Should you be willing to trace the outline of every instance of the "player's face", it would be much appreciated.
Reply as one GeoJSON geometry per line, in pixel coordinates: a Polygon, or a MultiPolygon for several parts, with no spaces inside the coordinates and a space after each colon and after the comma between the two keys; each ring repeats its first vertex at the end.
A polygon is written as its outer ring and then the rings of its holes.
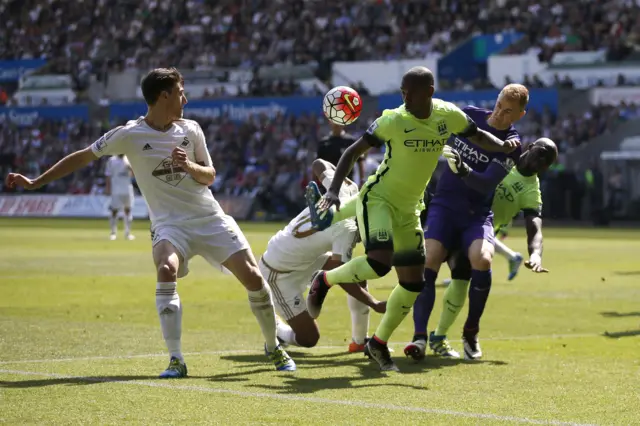
{"type": "Polygon", "coordinates": [[[497,101],[492,114],[493,124],[500,128],[507,128],[525,115],[525,111],[522,111],[518,100],[509,98],[505,96],[500,96],[497,101]]]}
{"type": "Polygon", "coordinates": [[[410,110],[419,110],[430,106],[431,99],[434,93],[434,86],[418,86],[410,88],[404,85],[401,88],[402,97],[406,107],[410,110]]]}
{"type": "Polygon", "coordinates": [[[183,117],[183,109],[187,102],[186,96],[184,92],[184,88],[182,83],[177,83],[171,92],[168,98],[168,106],[170,113],[175,119],[179,119],[183,117]]]}
{"type": "Polygon", "coordinates": [[[519,169],[523,174],[528,175],[540,174],[547,170],[556,160],[556,156],[555,151],[547,148],[543,145],[532,143],[522,155],[521,155],[519,163],[519,169]]]}

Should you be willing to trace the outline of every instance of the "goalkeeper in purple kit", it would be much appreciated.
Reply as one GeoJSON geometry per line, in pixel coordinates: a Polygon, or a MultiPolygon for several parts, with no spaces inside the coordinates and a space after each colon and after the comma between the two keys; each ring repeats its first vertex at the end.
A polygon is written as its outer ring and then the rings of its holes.
{"type": "MultiPolygon", "coordinates": [[[[518,161],[522,152],[520,148],[508,154],[486,151],[466,138],[454,135],[449,140],[443,154],[447,159],[450,167],[444,171],[438,183],[434,197],[429,206],[425,234],[426,261],[424,278],[425,286],[416,300],[413,315],[415,331],[412,343],[405,348],[405,354],[416,359],[424,357],[428,338],[427,323],[435,301],[435,282],[441,265],[453,251],[462,250],[467,256],[471,265],[471,286],[469,292],[469,316],[464,328],[463,341],[467,358],[477,359],[482,355],[478,342],[479,322],[485,307],[491,285],[491,267],[494,249],[493,215],[491,205],[496,188],[518,161]]],[[[462,110],[483,130],[502,140],[519,142],[520,137],[513,124],[525,115],[525,109],[529,99],[528,89],[518,84],[509,84],[499,94],[494,111],[467,106],[462,110]]],[[[430,344],[442,356],[456,356],[445,337],[432,334],[430,344]]]]}

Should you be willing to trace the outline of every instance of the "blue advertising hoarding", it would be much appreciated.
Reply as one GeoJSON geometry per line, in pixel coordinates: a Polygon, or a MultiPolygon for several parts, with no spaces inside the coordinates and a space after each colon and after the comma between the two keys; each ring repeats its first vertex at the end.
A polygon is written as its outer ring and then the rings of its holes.
{"type": "Polygon", "coordinates": [[[46,59],[24,59],[22,60],[0,60],[0,82],[16,82],[26,73],[38,69],[46,64],[46,59]]]}
{"type": "Polygon", "coordinates": [[[489,56],[502,50],[521,39],[523,35],[521,33],[510,32],[473,36],[443,57],[438,61],[438,79],[445,80],[453,82],[459,79],[468,82],[486,76],[485,65],[489,56]]]}
{"type": "MultiPolygon", "coordinates": [[[[289,98],[238,98],[192,101],[185,106],[185,113],[198,117],[215,117],[226,116],[235,121],[244,121],[254,114],[263,114],[271,118],[279,114],[286,115],[321,114],[322,97],[291,97],[289,98]]],[[[8,119],[17,124],[29,125],[39,119],[59,120],[71,118],[89,119],[89,111],[86,105],[17,107],[0,108],[0,120],[8,119]]],[[[441,99],[452,102],[460,106],[469,105],[492,108],[498,95],[499,90],[481,90],[479,91],[447,91],[437,92],[435,96],[441,99]]],[[[556,114],[558,110],[558,92],[554,89],[531,89],[530,94],[530,102],[528,108],[541,111],[546,107],[556,114]]],[[[147,106],[141,102],[134,103],[115,103],[110,106],[110,118],[124,120],[134,119],[146,114],[147,106]]],[[[375,109],[380,110],[398,107],[402,102],[400,94],[389,94],[376,97],[366,98],[366,103],[375,102],[375,109]]]]}
{"type": "MultiPolygon", "coordinates": [[[[492,109],[495,103],[500,90],[480,90],[476,91],[448,91],[436,92],[435,97],[454,103],[459,106],[472,105],[492,109]]],[[[556,89],[530,89],[530,100],[527,109],[532,109],[540,112],[546,107],[554,113],[557,113],[558,107],[558,93],[556,89]]],[[[395,108],[402,104],[401,94],[379,95],[379,110],[395,108]]]]}
{"type": "MultiPolygon", "coordinates": [[[[233,121],[244,121],[251,116],[263,114],[270,118],[280,115],[297,115],[309,113],[321,113],[322,97],[300,97],[266,98],[237,98],[190,101],[185,107],[185,114],[198,117],[217,117],[226,116],[233,121]]],[[[140,101],[133,103],[116,103],[110,105],[110,119],[133,119],[145,114],[147,109],[146,105],[140,101]]]]}
{"type": "Polygon", "coordinates": [[[40,119],[56,121],[71,119],[81,119],[88,122],[89,116],[89,108],[85,105],[70,105],[68,106],[50,106],[28,107],[6,107],[0,108],[0,121],[9,121],[19,126],[31,126],[40,119]]]}

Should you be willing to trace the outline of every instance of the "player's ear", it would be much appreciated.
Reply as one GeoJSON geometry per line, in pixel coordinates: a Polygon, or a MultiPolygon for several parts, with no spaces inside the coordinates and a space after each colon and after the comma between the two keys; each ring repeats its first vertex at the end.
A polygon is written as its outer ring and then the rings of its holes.
{"type": "Polygon", "coordinates": [[[521,119],[526,115],[527,111],[526,110],[522,110],[524,111],[521,111],[519,118],[520,119],[521,119]]]}
{"type": "Polygon", "coordinates": [[[433,86],[429,86],[428,92],[428,94],[429,92],[428,97],[433,97],[433,96],[435,92],[435,87],[433,86]]]}

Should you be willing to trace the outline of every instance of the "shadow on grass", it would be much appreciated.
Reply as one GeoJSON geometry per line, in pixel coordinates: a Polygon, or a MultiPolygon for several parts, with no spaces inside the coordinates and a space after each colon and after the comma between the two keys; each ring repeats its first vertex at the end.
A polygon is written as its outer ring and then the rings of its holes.
{"type": "Polygon", "coordinates": [[[608,311],[606,312],[601,312],[600,314],[604,317],[614,318],[633,317],[635,316],[640,317],[640,311],[630,312],[624,312],[608,311]]]}
{"type": "Polygon", "coordinates": [[[0,388],[18,389],[62,385],[85,385],[116,382],[125,382],[158,379],[158,375],[152,376],[140,376],[98,376],[76,377],[58,377],[50,378],[15,381],[0,381],[0,388]]]}
{"type": "Polygon", "coordinates": [[[640,275],[640,271],[615,271],[614,274],[620,276],[636,276],[640,275]]]}
{"type": "MultiPolygon", "coordinates": [[[[403,388],[415,390],[429,390],[424,386],[419,386],[403,383],[403,376],[415,374],[427,374],[435,370],[460,364],[480,364],[502,366],[508,364],[501,361],[467,361],[460,359],[448,359],[437,357],[428,357],[420,362],[398,357],[393,357],[401,372],[381,372],[376,363],[367,359],[363,354],[350,354],[346,352],[323,354],[316,354],[304,352],[288,352],[298,365],[299,371],[290,373],[286,372],[281,373],[284,381],[280,384],[249,384],[250,387],[262,389],[283,394],[309,394],[328,389],[352,389],[383,386],[393,388],[403,388]],[[345,367],[357,368],[357,372],[345,375],[336,370],[334,376],[332,370],[345,367]],[[306,371],[323,370],[319,373],[323,377],[302,377],[306,371]],[[386,381],[375,380],[386,377],[386,381]]],[[[271,368],[264,368],[264,356],[256,354],[224,355],[221,359],[246,366],[247,370],[215,375],[209,378],[215,382],[250,382],[255,374],[271,372],[271,368]]]]}
{"type": "Polygon", "coordinates": [[[636,336],[640,336],[640,329],[636,329],[638,330],[631,330],[616,332],[610,332],[606,331],[602,334],[604,337],[613,338],[632,337],[636,336]]]}

